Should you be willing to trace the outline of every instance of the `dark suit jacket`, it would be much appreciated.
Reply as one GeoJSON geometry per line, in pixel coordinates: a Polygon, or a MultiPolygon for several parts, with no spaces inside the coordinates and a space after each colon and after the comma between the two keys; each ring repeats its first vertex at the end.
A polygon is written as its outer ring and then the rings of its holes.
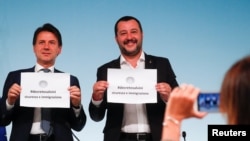
{"type": "MultiPolygon", "coordinates": [[[[6,101],[9,88],[15,83],[19,84],[20,86],[21,72],[34,72],[34,66],[33,68],[25,69],[14,71],[9,73],[6,79],[3,90],[3,94],[2,98],[0,102],[0,125],[2,126],[6,126],[10,124],[12,121],[12,128],[10,137],[10,141],[28,141],[29,136],[33,121],[34,113],[34,108],[28,107],[20,107],[20,99],[17,100],[15,104],[13,109],[9,111],[6,110],[6,101]]],[[[85,126],[86,120],[86,116],[84,111],[83,108],[81,108],[79,117],[76,117],[74,112],[72,108],[52,108],[52,123],[54,129],[55,141],[73,141],[73,138],[71,129],[75,130],[76,131],[80,131],[85,126]]],[[[71,75],[70,78],[70,84],[71,86],[75,85],[80,88],[79,82],[77,78],[76,77],[71,75]]],[[[55,69],[54,73],[63,73],[60,71],[55,69]]]]}
{"type": "MultiPolygon", "coordinates": [[[[124,104],[112,103],[107,103],[107,92],[106,90],[103,102],[101,103],[100,107],[96,107],[91,101],[89,105],[89,109],[90,117],[95,121],[100,121],[104,118],[106,110],[107,112],[106,123],[103,131],[104,135],[104,141],[119,141],[123,117],[124,104]]],[[[145,54],[145,69],[157,69],[157,82],[165,82],[169,84],[173,88],[178,86],[175,75],[173,71],[170,63],[168,59],[145,54]]],[[[153,141],[160,141],[161,137],[162,129],[162,122],[164,117],[165,107],[165,102],[161,99],[159,93],[157,96],[157,103],[150,104],[146,104],[147,113],[148,119],[150,125],[151,131],[153,137],[153,141]]],[[[107,68],[120,68],[120,57],[99,67],[97,71],[97,81],[103,80],[107,80],[107,68]]]]}

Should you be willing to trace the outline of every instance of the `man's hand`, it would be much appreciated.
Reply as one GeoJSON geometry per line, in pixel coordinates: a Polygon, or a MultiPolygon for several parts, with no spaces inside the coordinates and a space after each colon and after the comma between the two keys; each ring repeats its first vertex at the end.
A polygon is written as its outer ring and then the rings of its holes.
{"type": "Polygon", "coordinates": [[[169,97],[172,90],[172,89],[168,83],[162,82],[163,83],[158,83],[156,84],[156,88],[157,92],[159,92],[163,101],[166,102],[167,102],[169,97]]]}
{"type": "Polygon", "coordinates": [[[8,92],[8,95],[7,100],[8,104],[13,105],[15,104],[16,100],[20,97],[21,89],[20,85],[19,85],[16,83],[14,83],[10,88],[8,92]]]}
{"type": "Polygon", "coordinates": [[[103,99],[105,90],[108,88],[108,82],[106,81],[97,81],[93,86],[93,92],[92,96],[93,100],[98,101],[102,100],[103,99]]]}
{"type": "Polygon", "coordinates": [[[80,88],[79,88],[76,86],[70,86],[72,87],[68,87],[70,88],[68,89],[70,93],[70,97],[72,105],[75,107],[79,107],[81,104],[81,92],[80,88]]]}

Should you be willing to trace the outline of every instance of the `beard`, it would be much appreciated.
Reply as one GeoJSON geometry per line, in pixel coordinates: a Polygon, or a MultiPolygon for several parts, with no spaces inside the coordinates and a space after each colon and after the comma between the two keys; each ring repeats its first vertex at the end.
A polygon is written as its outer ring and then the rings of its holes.
{"type": "Polygon", "coordinates": [[[140,46],[136,46],[136,49],[132,51],[129,51],[122,47],[120,47],[120,49],[123,55],[124,54],[126,56],[134,56],[140,53],[141,49],[141,47],[140,46]]]}
{"type": "MultiPolygon", "coordinates": [[[[142,49],[142,45],[141,44],[137,44],[136,48],[134,50],[130,51],[126,50],[126,48],[124,46],[120,45],[119,46],[122,54],[124,54],[126,56],[134,56],[140,53],[141,49],[142,49]]],[[[138,43],[139,42],[135,39],[130,39],[132,40],[126,40],[122,43],[125,45],[129,43],[130,42],[134,43],[138,43]]]]}

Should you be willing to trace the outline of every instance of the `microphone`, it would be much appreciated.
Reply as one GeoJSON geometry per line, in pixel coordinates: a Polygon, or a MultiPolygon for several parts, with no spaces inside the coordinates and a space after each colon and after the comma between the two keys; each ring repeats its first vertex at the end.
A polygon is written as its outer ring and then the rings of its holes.
{"type": "Polygon", "coordinates": [[[182,131],[182,136],[184,140],[185,141],[186,141],[186,132],[184,131],[182,131]]]}

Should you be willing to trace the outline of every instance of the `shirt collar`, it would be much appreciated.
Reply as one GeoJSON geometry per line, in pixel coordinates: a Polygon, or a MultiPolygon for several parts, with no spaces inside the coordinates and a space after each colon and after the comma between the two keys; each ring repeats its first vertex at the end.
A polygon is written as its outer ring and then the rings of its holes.
{"type": "MultiPolygon", "coordinates": [[[[36,62],[35,68],[35,72],[37,72],[44,68],[44,67],[37,63],[36,62]]],[[[54,72],[54,66],[52,66],[47,69],[50,69],[51,72],[54,72]]]]}
{"type": "MultiPolygon", "coordinates": [[[[142,62],[145,61],[145,54],[146,53],[142,52],[140,57],[138,61],[142,62]]],[[[127,62],[123,56],[124,55],[121,55],[120,60],[120,65],[124,64],[128,63],[127,62]]]]}

